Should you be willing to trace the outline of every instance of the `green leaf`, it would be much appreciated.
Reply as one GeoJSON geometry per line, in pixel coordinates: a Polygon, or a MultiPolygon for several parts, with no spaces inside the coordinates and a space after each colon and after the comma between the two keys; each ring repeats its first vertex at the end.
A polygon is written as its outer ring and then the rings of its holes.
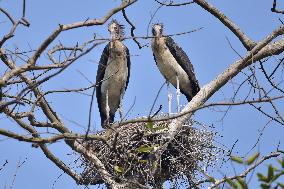
{"type": "Polygon", "coordinates": [[[284,184],[280,183],[277,183],[277,187],[278,186],[282,189],[284,189],[284,184]]]}
{"type": "Polygon", "coordinates": [[[115,167],[114,165],[114,170],[118,173],[123,173],[124,171],[122,167],[116,165],[115,167]]]}
{"type": "Polygon", "coordinates": [[[281,159],[277,159],[277,160],[281,166],[281,168],[284,168],[284,157],[281,159]]]}
{"type": "Polygon", "coordinates": [[[249,165],[250,165],[259,157],[260,153],[258,152],[252,155],[252,156],[247,159],[246,164],[249,165]]]}
{"type": "Polygon", "coordinates": [[[276,180],[281,176],[284,174],[284,171],[282,171],[274,175],[272,179],[271,178],[271,182],[275,181],[276,180]]]}
{"type": "Polygon", "coordinates": [[[152,128],[153,130],[153,126],[154,126],[152,121],[151,121],[147,122],[147,123],[146,127],[151,130],[152,128]]]}
{"type": "Polygon", "coordinates": [[[146,163],[144,164],[148,163],[148,160],[139,160],[140,163],[146,163]]]}
{"type": "Polygon", "coordinates": [[[149,153],[153,151],[155,147],[160,146],[156,144],[157,145],[149,146],[143,145],[137,148],[136,151],[140,153],[149,153]]]}
{"type": "Polygon", "coordinates": [[[166,126],[168,125],[163,124],[159,126],[154,127],[154,125],[152,121],[149,121],[149,123],[148,121],[146,126],[149,130],[153,131],[157,131],[162,130],[168,127],[166,126]]]}
{"type": "Polygon", "coordinates": [[[242,158],[237,156],[231,156],[230,159],[235,162],[241,164],[244,162],[242,158]]]}
{"type": "Polygon", "coordinates": [[[216,181],[214,177],[208,177],[209,181],[213,183],[215,183],[215,181],[216,181]]]}
{"type": "Polygon", "coordinates": [[[244,179],[240,177],[237,177],[237,180],[240,185],[242,189],[248,189],[248,187],[244,179]]]}
{"type": "Polygon", "coordinates": [[[230,179],[226,179],[226,181],[229,185],[235,189],[238,189],[238,185],[230,179]]]}
{"type": "Polygon", "coordinates": [[[155,161],[154,163],[153,161],[152,168],[153,169],[155,169],[157,167],[158,163],[155,161]]]}
{"type": "Polygon", "coordinates": [[[282,167],[282,159],[277,159],[277,161],[282,167]]]}
{"type": "Polygon", "coordinates": [[[267,182],[267,177],[260,173],[257,173],[257,178],[258,176],[259,181],[267,182]]]}
{"type": "Polygon", "coordinates": [[[263,183],[260,185],[262,189],[270,189],[270,185],[268,184],[263,183]]]}
{"type": "Polygon", "coordinates": [[[269,183],[272,179],[274,175],[274,169],[272,165],[270,164],[268,167],[268,172],[267,179],[269,183]]]}
{"type": "Polygon", "coordinates": [[[165,125],[160,125],[162,126],[155,127],[151,130],[157,131],[165,129],[167,126],[165,125]]]}

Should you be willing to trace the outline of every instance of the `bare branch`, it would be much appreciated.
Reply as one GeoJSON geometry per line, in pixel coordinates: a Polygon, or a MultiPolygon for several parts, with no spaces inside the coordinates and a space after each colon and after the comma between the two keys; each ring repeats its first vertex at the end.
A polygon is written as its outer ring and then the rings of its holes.
{"type": "Polygon", "coordinates": [[[22,18],[24,18],[26,13],[26,0],[23,0],[23,7],[22,18]]]}
{"type": "Polygon", "coordinates": [[[16,169],[13,175],[12,184],[11,182],[10,189],[12,189],[14,186],[15,182],[18,172],[21,167],[26,161],[25,160],[23,161],[22,162],[20,158],[17,164],[16,169]]]}
{"type": "MultiPolygon", "coordinates": [[[[91,91],[98,84],[90,81],[90,86],[58,90],[51,89],[43,92],[44,84],[52,78],[60,76],[67,68],[81,57],[85,55],[98,45],[112,39],[95,38],[81,44],[75,42],[70,46],[65,46],[60,42],[50,47],[64,31],[85,27],[103,25],[116,13],[122,11],[122,15],[130,27],[130,35],[123,38],[133,40],[140,49],[145,46],[138,42],[143,39],[150,39],[155,38],[148,36],[135,36],[136,26],[124,9],[138,1],[134,0],[124,1],[118,6],[108,12],[100,19],[88,19],[84,21],[68,24],[61,24],[48,36],[42,42],[37,49],[21,50],[17,47],[13,50],[4,49],[10,46],[6,42],[13,36],[19,24],[28,26],[29,22],[25,20],[26,8],[26,0],[23,0],[22,19],[16,20],[7,12],[0,8],[0,12],[13,24],[10,29],[0,42],[0,59],[7,67],[0,79],[0,111],[16,122],[16,125],[25,130],[21,132],[12,128],[8,130],[0,127],[0,136],[2,136],[29,143],[33,143],[33,147],[40,147],[44,153],[56,166],[69,175],[79,184],[93,184],[104,183],[110,188],[135,188],[134,185],[141,188],[152,185],[156,178],[159,167],[153,164],[166,164],[163,157],[165,150],[171,150],[171,145],[176,150],[179,134],[183,132],[183,124],[187,124],[186,128],[195,129],[188,126],[196,123],[206,129],[203,124],[190,120],[191,116],[198,110],[210,107],[219,107],[224,106],[229,107],[247,104],[252,106],[268,118],[284,125],[284,121],[279,108],[279,99],[284,98],[284,94],[278,95],[279,91],[283,93],[282,87],[283,78],[278,76],[279,71],[283,75],[282,60],[276,63],[269,71],[265,69],[264,63],[268,63],[265,58],[281,54],[284,50],[284,38],[276,38],[284,33],[284,26],[280,27],[261,41],[257,43],[245,35],[237,25],[205,0],[197,0],[181,3],[174,3],[174,1],[164,1],[156,0],[152,3],[159,6],[151,17],[148,27],[147,34],[149,34],[149,27],[157,11],[163,6],[174,7],[188,5],[195,3],[218,19],[233,32],[247,50],[246,54],[237,53],[228,39],[229,46],[238,54],[239,58],[213,80],[204,86],[200,91],[185,107],[182,112],[169,116],[158,115],[161,110],[161,106],[156,112],[154,111],[157,95],[149,114],[144,117],[127,121],[122,118],[120,122],[112,124],[109,129],[95,134],[91,133],[92,108],[95,89],[91,91]],[[89,109],[88,127],[86,133],[78,134],[71,130],[72,128],[63,122],[58,115],[57,111],[47,99],[47,94],[74,92],[82,92],[91,97],[89,109]],[[86,182],[84,172],[80,175],[57,157],[47,148],[47,144],[52,144],[63,140],[66,145],[88,163],[93,171],[85,173],[95,174],[86,182]],[[136,158],[137,164],[142,167],[149,167],[149,181],[133,180],[127,176],[134,160],[128,160],[132,156],[136,158]],[[228,82],[233,86],[233,98],[224,97],[226,100],[214,103],[205,103],[228,82]],[[262,85],[257,67],[251,64],[261,61],[260,67],[265,77],[271,85],[262,85]],[[123,172],[117,171],[114,166],[120,166],[115,156],[127,159],[123,172]],[[240,72],[246,79],[242,82],[232,80],[240,72]],[[38,64],[45,52],[49,63],[38,64]],[[121,142],[127,139],[125,153],[121,153],[121,142]],[[113,153],[115,157],[109,161],[105,161],[108,153],[113,153]],[[249,89],[242,93],[241,87],[245,84],[249,84],[249,89]],[[129,140],[135,140],[139,137],[129,151],[129,140]],[[235,100],[240,96],[245,97],[240,100],[235,100]],[[147,144],[147,151],[142,144],[147,144]],[[263,108],[268,106],[270,112],[263,108]],[[121,134],[125,130],[128,135],[121,134]],[[248,66],[248,72],[243,70],[248,66]],[[145,138],[149,143],[143,143],[145,138]],[[48,131],[42,133],[43,128],[48,131]],[[276,82],[280,77],[282,80],[276,82]],[[158,140],[154,142],[153,137],[158,140]],[[146,185],[141,185],[137,181],[146,185]]],[[[238,176],[229,178],[245,177],[251,171],[262,162],[257,165],[254,165],[238,176]]],[[[189,155],[185,152],[168,160],[173,164],[176,159],[189,155]]],[[[227,177],[215,181],[214,185],[219,186],[226,181],[227,177]]],[[[199,28],[188,32],[166,35],[173,36],[187,34],[202,29],[199,28]]],[[[224,112],[222,107],[215,110],[227,114],[229,108],[224,112]]],[[[135,105],[135,100],[129,111],[135,105]]],[[[210,144],[210,149],[216,148],[210,144]]],[[[61,111],[59,116],[64,116],[61,111]]],[[[186,140],[184,144],[190,144],[186,140]]],[[[276,0],[274,8],[276,10],[276,0]]],[[[207,181],[212,182],[209,178],[207,181]]]]}
{"type": "Polygon", "coordinates": [[[15,26],[16,22],[12,17],[7,11],[0,7],[0,11],[6,15],[11,22],[13,26],[14,24],[15,26]]]}
{"type": "Polygon", "coordinates": [[[76,28],[90,26],[98,25],[102,25],[113,15],[129,6],[138,1],[139,0],[130,0],[126,2],[124,0],[121,5],[113,9],[106,14],[102,19],[98,20],[98,19],[83,21],[84,22],[80,22],[69,24],[63,25],[63,31],[64,31],[76,28]]]}
{"type": "MultiPolygon", "coordinates": [[[[263,58],[263,54],[265,53],[265,49],[270,49],[272,45],[268,45],[269,47],[266,46],[270,42],[275,38],[280,35],[282,35],[284,31],[284,27],[281,26],[256,45],[244,58],[239,60],[227,68],[224,72],[219,75],[212,81],[206,85],[202,87],[200,91],[186,106],[182,111],[182,113],[198,107],[205,103],[217,90],[226,84],[229,80],[235,76],[243,69],[254,62],[260,60],[258,59],[263,58]]],[[[186,115],[188,116],[181,117],[175,120],[170,126],[173,130],[176,133],[177,129],[190,115],[186,115]]]]}
{"type": "Polygon", "coordinates": [[[280,10],[276,9],[276,0],[273,1],[273,7],[272,5],[271,11],[277,13],[284,14],[284,11],[282,10],[280,10]]]}
{"type": "Polygon", "coordinates": [[[60,160],[55,156],[52,153],[46,146],[47,145],[41,144],[40,147],[43,152],[44,152],[45,156],[49,159],[63,171],[73,178],[77,183],[82,183],[83,181],[82,177],[81,176],[77,174],[67,166],[60,160]]]}
{"type": "Polygon", "coordinates": [[[265,76],[265,77],[269,83],[270,83],[272,87],[283,93],[284,93],[284,90],[281,89],[275,85],[268,75],[264,68],[263,63],[260,59],[260,67],[262,71],[265,76]]]}
{"type": "Polygon", "coordinates": [[[161,2],[157,0],[153,0],[156,2],[160,4],[160,5],[172,7],[171,6],[173,7],[178,6],[182,6],[192,4],[195,2],[191,1],[183,3],[175,3],[172,1],[171,1],[168,3],[161,2]]]}
{"type": "Polygon", "coordinates": [[[8,18],[12,24],[12,26],[9,32],[7,33],[9,34],[4,35],[4,36],[0,42],[0,49],[6,41],[14,36],[15,31],[18,25],[21,24],[27,27],[29,27],[29,24],[27,20],[23,19],[21,19],[17,21],[15,21],[11,15],[5,10],[0,7],[0,12],[4,13],[8,18]]]}
{"type": "MultiPolygon", "coordinates": [[[[112,127],[114,128],[131,123],[136,123],[147,122],[151,121],[152,122],[157,122],[162,121],[173,120],[180,117],[190,114],[191,114],[199,110],[210,107],[221,106],[236,106],[248,104],[252,105],[255,104],[269,102],[280,99],[284,98],[284,95],[280,96],[279,96],[268,98],[264,98],[253,100],[248,100],[236,102],[220,102],[205,104],[200,106],[196,108],[191,109],[187,111],[182,112],[176,115],[172,115],[167,117],[157,118],[153,118],[155,117],[151,116],[151,119],[147,118],[141,118],[130,120],[123,122],[121,122],[117,124],[113,124],[112,127]]],[[[278,123],[282,124],[281,122],[278,123]]]]}
{"type": "Polygon", "coordinates": [[[143,48],[145,45],[141,45],[135,36],[134,31],[136,28],[134,25],[129,19],[126,14],[125,9],[122,9],[123,16],[128,23],[131,27],[131,35],[134,42],[138,45],[139,49],[143,48]]]}
{"type": "Polygon", "coordinates": [[[72,141],[76,139],[96,140],[97,140],[101,141],[108,145],[107,140],[103,137],[95,135],[91,135],[85,136],[87,135],[72,134],[70,133],[58,134],[52,137],[46,138],[34,137],[30,137],[19,134],[9,131],[2,129],[0,129],[0,135],[2,135],[11,138],[21,141],[25,142],[42,144],[49,143],[49,144],[54,143],[60,140],[72,140],[72,141]]]}
{"type": "Polygon", "coordinates": [[[88,20],[86,21],[69,24],[63,25],[59,25],[59,27],[55,30],[53,32],[40,46],[36,51],[33,56],[29,59],[28,64],[29,66],[34,65],[42,52],[48,47],[50,43],[54,41],[57,36],[63,31],[65,31],[76,28],[83,27],[98,25],[101,25],[105,23],[111,16],[125,8],[131,5],[137,1],[138,0],[132,0],[127,3],[124,3],[124,2],[119,6],[115,8],[110,11],[101,19],[88,20]]]}
{"type": "Polygon", "coordinates": [[[218,19],[235,34],[239,39],[247,50],[251,50],[256,44],[257,43],[253,41],[242,32],[240,28],[227,17],[216,8],[204,0],[192,0],[204,9],[210,13],[218,19]]]}
{"type": "Polygon", "coordinates": [[[88,122],[88,126],[85,136],[87,137],[85,137],[87,140],[88,136],[88,135],[90,131],[92,118],[92,114],[93,102],[95,93],[96,87],[94,87],[92,92],[90,105],[89,108],[89,113],[88,122]]]}

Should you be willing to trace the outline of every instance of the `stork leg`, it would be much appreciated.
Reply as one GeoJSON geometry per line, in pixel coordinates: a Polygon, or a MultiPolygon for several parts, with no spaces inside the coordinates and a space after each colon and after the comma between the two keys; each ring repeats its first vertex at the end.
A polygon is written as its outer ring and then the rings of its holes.
{"type": "Polygon", "coordinates": [[[123,98],[122,95],[121,95],[119,107],[119,113],[121,121],[122,121],[122,120],[124,117],[124,115],[122,103],[123,98]]]}
{"type": "Polygon", "coordinates": [[[108,93],[108,89],[106,92],[106,108],[107,120],[106,118],[107,122],[105,123],[109,124],[109,115],[110,111],[109,104],[108,93]]]}
{"type": "Polygon", "coordinates": [[[166,80],[167,84],[168,98],[168,113],[170,117],[171,113],[171,109],[172,103],[172,98],[173,96],[170,90],[170,83],[167,81],[166,80]]]}
{"type": "Polygon", "coordinates": [[[177,88],[176,92],[177,104],[177,108],[178,114],[180,111],[180,93],[181,95],[180,89],[180,85],[178,76],[176,76],[177,88]]]}

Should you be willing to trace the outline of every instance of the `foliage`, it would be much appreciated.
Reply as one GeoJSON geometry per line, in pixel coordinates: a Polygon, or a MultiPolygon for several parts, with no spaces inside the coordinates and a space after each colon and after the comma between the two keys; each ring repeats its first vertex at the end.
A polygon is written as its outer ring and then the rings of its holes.
{"type": "MultiPolygon", "coordinates": [[[[271,162],[267,167],[267,173],[257,172],[256,175],[258,179],[259,183],[259,187],[263,189],[272,189],[279,188],[283,189],[284,187],[284,182],[280,180],[281,176],[283,179],[284,171],[284,157],[281,158],[283,159],[277,159],[275,160],[279,163],[277,165],[273,165],[271,162]]],[[[247,189],[249,185],[247,178],[247,175],[242,175],[242,174],[234,177],[228,178],[226,180],[226,184],[231,187],[235,189],[247,189]]],[[[239,165],[249,166],[253,164],[257,164],[257,162],[256,161],[260,154],[257,152],[250,157],[245,160],[243,158],[235,156],[231,156],[231,160],[239,165]]]]}

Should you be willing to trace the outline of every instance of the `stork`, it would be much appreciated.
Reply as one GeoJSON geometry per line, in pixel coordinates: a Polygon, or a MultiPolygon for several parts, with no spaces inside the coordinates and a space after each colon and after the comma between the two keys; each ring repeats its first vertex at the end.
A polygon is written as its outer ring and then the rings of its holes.
{"type": "MultiPolygon", "coordinates": [[[[153,36],[151,47],[152,47],[153,55],[158,68],[167,81],[167,83],[171,83],[177,90],[177,95],[178,113],[180,109],[180,104],[179,100],[180,92],[186,96],[188,102],[199,92],[200,88],[198,81],[196,78],[193,67],[188,57],[181,47],[178,46],[171,37],[163,35],[163,24],[154,24],[152,28],[152,32],[153,36]]],[[[172,95],[168,91],[169,107],[169,113],[171,113],[171,101],[172,95]]]]}
{"type": "Polygon", "coordinates": [[[108,124],[113,123],[116,111],[119,109],[122,117],[122,113],[121,102],[129,81],[130,71],[130,57],[128,48],[122,43],[124,32],[124,26],[120,24],[115,20],[112,20],[108,26],[108,30],[111,36],[111,40],[104,49],[99,62],[96,79],[97,86],[96,89],[96,94],[98,105],[99,110],[101,118],[101,125],[104,129],[108,124]]]}

